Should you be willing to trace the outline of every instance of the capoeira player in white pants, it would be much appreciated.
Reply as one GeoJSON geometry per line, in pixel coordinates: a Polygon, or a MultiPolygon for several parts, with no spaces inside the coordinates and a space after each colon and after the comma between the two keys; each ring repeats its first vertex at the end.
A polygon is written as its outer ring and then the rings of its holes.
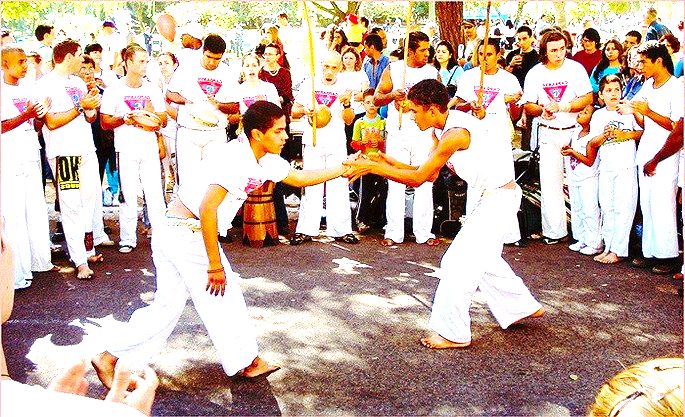
{"type": "Polygon", "coordinates": [[[129,254],[136,245],[137,239],[136,229],[138,217],[138,204],[137,200],[141,183],[147,204],[149,218],[153,230],[161,223],[165,206],[163,191],[160,179],[161,173],[156,133],[136,125],[131,116],[134,111],[146,110],[155,113],[165,126],[167,119],[165,103],[161,91],[144,78],[148,61],[148,54],[142,47],[131,45],[125,49],[123,59],[127,75],[104,92],[101,109],[101,121],[103,129],[114,129],[115,148],[117,152],[120,180],[124,201],[120,206],[120,252],[129,254]]]}
{"type": "Polygon", "coordinates": [[[232,80],[231,74],[227,66],[221,62],[227,43],[217,34],[210,34],[205,38],[200,62],[184,63],[182,69],[175,72],[167,87],[166,99],[180,105],[178,112],[178,128],[176,140],[177,184],[182,184],[184,175],[189,176],[202,169],[202,160],[210,153],[213,145],[227,142],[226,126],[228,122],[227,115],[238,113],[239,109],[238,103],[231,103],[227,101],[233,87],[237,84],[237,80],[232,80]]]}
{"type": "Polygon", "coordinates": [[[315,171],[293,169],[279,154],[287,139],[285,115],[278,105],[264,101],[257,101],[244,113],[242,121],[247,135],[225,144],[217,146],[206,161],[205,169],[186,179],[174,200],[170,203],[163,226],[152,235],[153,258],[157,274],[157,290],[152,304],[133,313],[129,322],[113,333],[105,351],[93,357],[93,364],[103,384],[110,387],[115,364],[119,358],[136,363],[146,363],[159,352],[176,325],[190,296],[217,350],[226,374],[252,377],[276,370],[277,366],[271,365],[259,357],[256,337],[239,284],[239,279],[218,244],[218,233],[226,231],[249,193],[260,187],[266,181],[282,181],[296,187],[308,186],[341,176],[347,170],[341,166],[315,171]]]}
{"type": "Polygon", "coordinates": [[[439,272],[441,280],[435,295],[429,326],[436,334],[421,339],[422,345],[435,349],[466,347],[471,343],[470,319],[469,310],[474,293],[480,288],[490,309],[503,329],[527,317],[541,317],[544,313],[544,309],[502,257],[503,242],[507,220],[520,207],[521,190],[515,182],[513,167],[495,154],[488,151],[488,138],[484,137],[482,123],[471,115],[458,111],[448,111],[447,105],[449,100],[446,88],[438,80],[424,80],[415,85],[408,93],[408,112],[422,131],[433,129],[433,140],[438,142],[426,162],[419,167],[409,166],[382,154],[377,161],[362,160],[347,162],[351,166],[412,186],[418,186],[435,178],[445,163],[471,186],[482,191],[481,196],[456,237],[442,258],[439,272]]]}
{"type": "Polygon", "coordinates": [[[2,74],[3,78],[0,113],[2,121],[2,139],[0,143],[0,200],[2,204],[2,214],[5,219],[6,232],[14,247],[15,263],[14,280],[14,289],[27,288],[31,283],[32,271],[40,272],[52,270],[48,215],[41,180],[42,171],[40,161],[38,136],[34,124],[34,119],[43,117],[49,108],[47,103],[39,103],[35,96],[35,82],[24,79],[28,69],[26,54],[21,48],[5,47],[2,51],[2,74]]]}
{"type": "Polygon", "coordinates": [[[574,133],[576,113],[592,103],[592,88],[587,73],[581,64],[566,58],[566,37],[559,31],[550,31],[543,36],[540,43],[540,63],[531,69],[526,76],[521,100],[528,115],[539,119],[538,138],[540,161],[541,208],[543,241],[547,244],[555,244],[565,239],[568,234],[565,203],[563,189],[564,181],[563,158],[561,148],[569,144],[574,133]]]}
{"type": "Polygon", "coordinates": [[[100,97],[97,89],[88,90],[84,81],[74,75],[80,70],[82,59],[82,49],[75,40],[66,40],[56,45],[53,51],[54,70],[40,79],[38,91],[42,98],[50,98],[52,106],[45,118],[45,124],[50,131],[47,155],[52,168],[56,174],[63,226],[70,258],[77,267],[77,278],[82,279],[91,278],[94,273],[89,267],[88,262],[102,262],[102,255],[96,255],[93,233],[94,215],[102,217],[102,213],[95,213],[96,200],[102,198],[102,192],[98,170],[98,163],[90,123],[95,121],[100,103],[100,97]]]}
{"type": "MultiPolygon", "coordinates": [[[[439,75],[436,68],[427,63],[430,45],[429,37],[422,32],[413,32],[409,34],[407,59],[406,66],[403,60],[392,63],[384,70],[373,101],[378,106],[388,105],[388,114],[386,120],[387,137],[386,142],[386,151],[388,155],[406,164],[421,165],[427,158],[431,149],[430,135],[426,132],[422,132],[405,117],[400,129],[400,117],[397,106],[403,101],[409,88],[424,79],[438,79],[439,75]]],[[[440,242],[431,231],[433,220],[433,207],[432,182],[427,182],[414,189],[413,214],[413,231],[417,243],[425,243],[432,246],[438,245],[440,242]]],[[[381,243],[385,247],[404,241],[405,196],[406,184],[389,180],[386,204],[386,214],[387,222],[384,239],[381,243]]]]}

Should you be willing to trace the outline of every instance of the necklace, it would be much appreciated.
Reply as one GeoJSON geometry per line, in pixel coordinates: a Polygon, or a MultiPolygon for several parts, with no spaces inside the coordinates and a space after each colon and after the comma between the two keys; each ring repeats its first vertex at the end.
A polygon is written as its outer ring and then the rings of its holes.
{"type": "Polygon", "coordinates": [[[280,69],[280,67],[273,71],[265,68],[264,69],[272,76],[276,76],[278,73],[280,69]]]}

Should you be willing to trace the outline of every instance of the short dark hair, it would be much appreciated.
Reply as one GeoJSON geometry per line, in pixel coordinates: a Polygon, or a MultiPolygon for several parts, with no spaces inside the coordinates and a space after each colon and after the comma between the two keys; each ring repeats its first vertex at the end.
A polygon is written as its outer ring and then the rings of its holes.
{"type": "Polygon", "coordinates": [[[84,55],[82,64],[91,65],[92,65],[94,69],[95,66],[95,63],[93,59],[87,55],[84,55]]]}
{"type": "Polygon", "coordinates": [[[79,43],[75,40],[71,39],[66,39],[56,45],[53,49],[53,60],[55,64],[60,64],[65,60],[66,55],[70,54],[75,55],[80,47],[79,43]]]}
{"type": "Polygon", "coordinates": [[[43,41],[46,35],[50,33],[54,28],[54,26],[46,25],[41,24],[37,26],[34,33],[38,41],[43,41]]]}
{"type": "Polygon", "coordinates": [[[277,105],[268,101],[258,100],[251,105],[242,116],[242,122],[244,131],[249,140],[254,129],[264,133],[274,126],[275,121],[286,115],[281,108],[277,105]]]}
{"type": "Polygon", "coordinates": [[[656,41],[648,41],[637,48],[638,55],[639,54],[653,62],[655,62],[658,58],[662,58],[663,65],[672,76],[674,72],[674,67],[672,59],[665,45],[661,44],[656,41]]]}
{"type": "Polygon", "coordinates": [[[224,39],[220,35],[212,33],[206,36],[204,42],[203,51],[208,51],[215,54],[221,54],[225,53],[226,49],[226,43],[224,39]]]}
{"type": "Polygon", "coordinates": [[[369,21],[367,17],[362,16],[360,19],[361,24],[365,26],[366,27],[368,27],[370,22],[369,21]]]}
{"type": "Polygon", "coordinates": [[[449,95],[445,86],[439,81],[435,79],[425,79],[414,85],[409,91],[407,97],[408,100],[415,104],[425,108],[433,105],[438,107],[441,112],[446,112],[449,99],[449,95]]]}
{"type": "Polygon", "coordinates": [[[420,31],[414,31],[409,33],[408,49],[412,51],[416,51],[419,46],[421,42],[430,42],[428,35],[420,31]]]}
{"type": "Polygon", "coordinates": [[[658,40],[662,43],[665,42],[672,48],[674,53],[675,53],[679,52],[680,48],[681,45],[679,40],[670,32],[660,37],[662,38],[658,40]]]}
{"type": "MultiPolygon", "coordinates": [[[[456,56],[454,48],[450,42],[446,40],[441,40],[435,47],[436,51],[441,46],[446,48],[450,54],[450,58],[448,59],[447,68],[448,71],[451,71],[457,64],[456,56]]],[[[440,70],[440,64],[434,56],[433,60],[433,64],[436,68],[436,69],[440,70]]]]}
{"type": "Polygon", "coordinates": [[[529,26],[523,25],[518,28],[516,33],[527,33],[529,37],[530,35],[531,37],[533,36],[533,32],[531,28],[529,26]]]}
{"type": "Polygon", "coordinates": [[[581,40],[583,38],[593,41],[595,44],[596,48],[600,48],[601,44],[601,39],[599,34],[597,30],[593,28],[587,28],[589,29],[585,29],[581,36],[581,40]]]}
{"type": "Polygon", "coordinates": [[[539,53],[539,59],[542,64],[547,64],[548,60],[547,53],[547,47],[548,43],[563,40],[566,46],[567,40],[566,36],[562,33],[558,31],[554,30],[550,30],[543,35],[540,42],[539,53]]]}
{"type": "MultiPolygon", "coordinates": [[[[497,55],[498,54],[499,54],[501,50],[501,44],[500,39],[493,37],[488,37],[488,41],[487,44],[494,47],[497,55]]],[[[476,49],[475,53],[478,53],[478,49],[483,45],[484,41],[480,40],[476,49]]]]}
{"type": "Polygon", "coordinates": [[[382,51],[383,49],[382,38],[381,40],[380,36],[375,33],[370,33],[372,34],[367,35],[364,41],[364,45],[368,47],[374,46],[373,47],[378,51],[382,51]]]}
{"type": "Polygon", "coordinates": [[[90,44],[85,47],[84,50],[84,54],[89,54],[92,52],[103,52],[103,47],[98,43],[93,43],[95,44],[90,44]]]}
{"type": "Polygon", "coordinates": [[[137,44],[129,44],[124,50],[123,48],[122,57],[122,61],[125,63],[133,58],[136,52],[142,52],[140,51],[147,53],[146,49],[145,49],[141,46],[137,44]]]}
{"type": "Polygon", "coordinates": [[[622,92],[624,85],[622,78],[616,74],[609,74],[605,76],[599,81],[599,92],[603,92],[602,91],[606,85],[614,82],[618,82],[621,90],[622,92]]]}
{"type": "Polygon", "coordinates": [[[640,43],[642,40],[642,35],[639,31],[635,30],[632,30],[625,34],[626,38],[627,36],[631,36],[636,38],[638,43],[640,43]]]}
{"type": "Polygon", "coordinates": [[[373,88],[369,88],[363,91],[362,96],[363,99],[369,96],[371,96],[373,97],[375,93],[375,89],[373,88]]]}

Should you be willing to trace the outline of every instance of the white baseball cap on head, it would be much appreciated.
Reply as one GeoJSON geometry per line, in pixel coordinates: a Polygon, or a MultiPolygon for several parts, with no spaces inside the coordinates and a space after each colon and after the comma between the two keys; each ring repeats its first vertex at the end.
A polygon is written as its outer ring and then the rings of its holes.
{"type": "Polygon", "coordinates": [[[196,23],[189,23],[188,25],[184,26],[184,27],[180,32],[181,35],[186,34],[200,40],[203,40],[204,36],[204,30],[202,26],[200,24],[196,23]]]}

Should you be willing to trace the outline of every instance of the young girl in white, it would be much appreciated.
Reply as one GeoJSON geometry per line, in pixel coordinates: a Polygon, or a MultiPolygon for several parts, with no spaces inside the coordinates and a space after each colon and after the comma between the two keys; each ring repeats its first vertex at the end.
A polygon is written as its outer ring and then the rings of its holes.
{"type": "Polygon", "coordinates": [[[567,182],[571,204],[571,219],[572,233],[577,242],[570,245],[569,249],[579,252],[585,255],[594,255],[601,252],[600,213],[598,202],[598,171],[596,157],[592,157],[592,162],[588,162],[589,150],[596,150],[596,145],[590,144],[593,137],[590,132],[590,121],[594,112],[594,106],[588,105],[577,115],[576,120],[579,127],[574,133],[570,145],[563,146],[561,152],[565,157],[565,167],[567,175],[567,182]]]}

